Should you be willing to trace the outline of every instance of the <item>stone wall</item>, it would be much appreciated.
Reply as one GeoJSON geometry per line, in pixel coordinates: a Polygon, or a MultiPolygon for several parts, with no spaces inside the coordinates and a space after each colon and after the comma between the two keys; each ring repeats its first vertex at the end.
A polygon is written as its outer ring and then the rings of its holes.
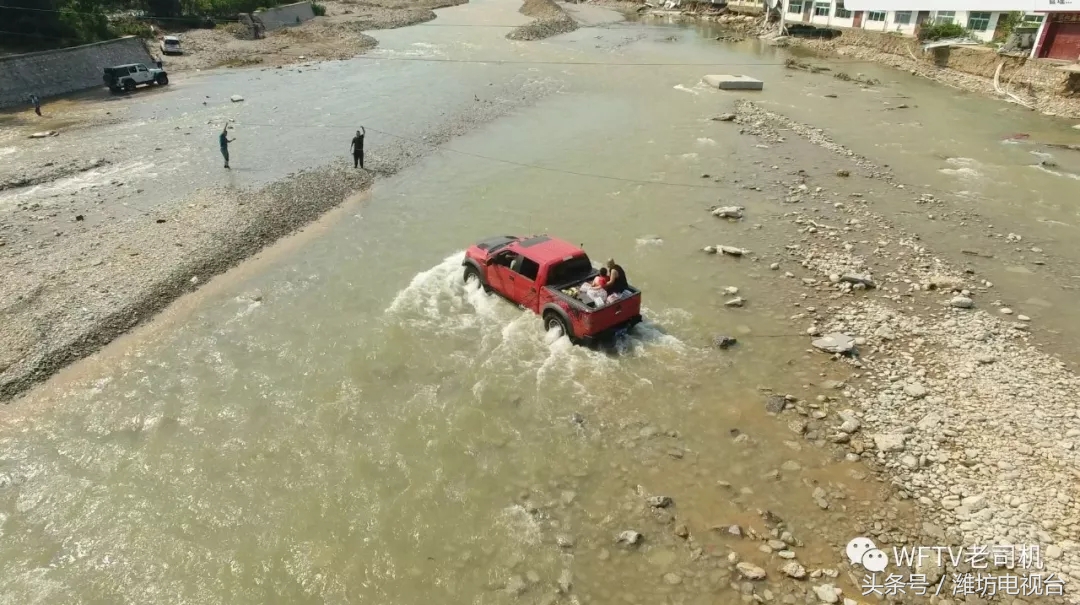
{"type": "Polygon", "coordinates": [[[56,50],[0,57],[0,109],[27,103],[27,96],[32,93],[44,98],[92,88],[104,85],[102,79],[104,67],[129,63],[151,63],[152,58],[141,38],[126,37],[120,39],[56,50]]]}
{"type": "Polygon", "coordinates": [[[314,18],[315,16],[311,2],[301,2],[293,4],[284,5],[269,9],[254,12],[252,17],[257,17],[263,24],[266,31],[271,31],[285,27],[296,25],[314,18]]]}

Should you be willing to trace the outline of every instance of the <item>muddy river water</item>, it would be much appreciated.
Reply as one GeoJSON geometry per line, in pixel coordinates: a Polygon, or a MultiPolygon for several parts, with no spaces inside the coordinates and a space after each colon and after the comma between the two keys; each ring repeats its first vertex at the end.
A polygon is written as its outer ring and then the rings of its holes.
{"type": "MultiPolygon", "coordinates": [[[[806,444],[764,411],[765,389],[814,400],[824,380],[848,378],[807,350],[806,336],[787,321],[799,297],[769,278],[767,263],[718,261],[697,251],[736,233],[741,245],[766,251],[783,246],[785,231],[767,227],[786,210],[743,188],[795,169],[841,161],[809,146],[802,157],[785,157],[709,117],[729,109],[732,97],[697,85],[703,73],[748,73],[767,82],[756,99],[887,165],[917,193],[881,192],[881,212],[918,231],[946,256],[974,247],[1000,256],[977,260],[1018,310],[1057,331],[1055,345],[1074,352],[1076,319],[1074,263],[1031,264],[1030,246],[1075,261],[1077,160],[1062,152],[1048,169],[1033,141],[1070,143],[1061,123],[866,65],[833,65],[883,80],[883,85],[864,89],[829,77],[784,69],[782,50],[713,42],[708,29],[665,24],[609,23],[538,43],[509,43],[501,26],[522,23],[514,3],[483,1],[445,10],[432,25],[380,33],[380,50],[367,58],[260,76],[276,86],[311,91],[287,111],[291,126],[235,111],[239,134],[266,139],[255,167],[230,177],[248,185],[275,178],[337,150],[327,132],[370,124],[376,161],[380,131],[410,137],[410,121],[438,114],[440,94],[482,97],[490,80],[548,79],[560,92],[455,140],[244,268],[218,279],[156,320],[2,411],[0,448],[0,603],[494,603],[567,601],[709,603],[738,601],[739,581],[701,557],[735,550],[763,566],[770,556],[710,528],[738,524],[763,530],[760,509],[785,519],[807,568],[837,567],[841,545],[858,532],[853,518],[876,509],[880,484],[861,467],[806,444]],[[466,244],[490,234],[549,232],[579,243],[598,261],[613,255],[645,294],[647,322],[615,353],[585,350],[544,334],[537,318],[462,285],[459,259],[466,244]],[[932,220],[910,200],[926,188],[971,214],[966,227],[932,220]],[[761,205],[753,222],[726,233],[704,209],[720,201],[761,205]],[[641,503],[649,494],[674,497],[674,514],[695,539],[691,548],[641,503]],[[645,533],[644,547],[627,551],[614,543],[624,529],[645,533]],[[709,346],[716,333],[737,336],[741,347],[723,353],[709,346]],[[723,288],[737,286],[748,306],[725,309],[723,288]],[[824,511],[810,494],[820,485],[837,499],[824,511]],[[991,232],[1024,234],[1021,245],[986,237],[991,232]],[[1024,143],[1001,142],[1017,131],[1031,135],[1024,143]],[[388,117],[412,107],[421,115],[388,117]]],[[[197,99],[216,79],[254,78],[244,72],[194,77],[188,88],[153,101],[146,112],[197,99]]],[[[214,157],[158,170],[182,183],[208,181],[214,157]]],[[[601,22],[608,16],[593,8],[585,17],[601,22]]]]}

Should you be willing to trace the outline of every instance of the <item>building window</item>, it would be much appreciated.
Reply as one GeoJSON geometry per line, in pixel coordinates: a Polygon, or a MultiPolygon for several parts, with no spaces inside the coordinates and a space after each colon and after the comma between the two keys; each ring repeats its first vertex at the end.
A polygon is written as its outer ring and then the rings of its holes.
{"type": "Polygon", "coordinates": [[[1025,14],[1021,25],[1025,27],[1037,27],[1041,25],[1046,15],[1039,15],[1025,14]]]}
{"type": "Polygon", "coordinates": [[[895,23],[901,25],[907,25],[911,23],[912,11],[899,11],[895,13],[895,23]]]}
{"type": "Polygon", "coordinates": [[[828,17],[830,13],[831,3],[815,2],[814,7],[814,16],[823,16],[828,17]]]}
{"type": "Polygon", "coordinates": [[[886,17],[886,12],[882,11],[871,11],[867,13],[867,17],[868,21],[872,21],[881,22],[885,21],[886,17]]]}
{"type": "Polygon", "coordinates": [[[838,0],[835,13],[835,17],[845,19],[852,18],[852,12],[846,9],[844,5],[844,0],[838,0]]]}
{"type": "Polygon", "coordinates": [[[800,14],[803,12],[804,6],[803,2],[800,0],[790,2],[787,12],[791,14],[800,14]]]}
{"type": "Polygon", "coordinates": [[[938,11],[935,18],[935,22],[940,24],[953,23],[955,18],[955,11],[938,11]]]}
{"type": "Polygon", "coordinates": [[[988,30],[991,17],[991,12],[970,12],[968,17],[967,28],[973,31],[984,32],[988,30]]]}

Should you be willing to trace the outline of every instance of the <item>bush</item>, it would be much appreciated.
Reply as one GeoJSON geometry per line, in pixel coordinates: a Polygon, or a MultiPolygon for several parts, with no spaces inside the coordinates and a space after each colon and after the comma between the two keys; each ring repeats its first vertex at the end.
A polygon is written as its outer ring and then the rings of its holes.
{"type": "Polygon", "coordinates": [[[325,5],[320,4],[316,3],[312,3],[312,9],[315,16],[326,16],[326,9],[325,5]]]}
{"type": "Polygon", "coordinates": [[[953,38],[960,38],[969,37],[970,33],[967,29],[960,25],[955,23],[933,23],[920,28],[918,36],[920,41],[932,41],[953,38]]]}

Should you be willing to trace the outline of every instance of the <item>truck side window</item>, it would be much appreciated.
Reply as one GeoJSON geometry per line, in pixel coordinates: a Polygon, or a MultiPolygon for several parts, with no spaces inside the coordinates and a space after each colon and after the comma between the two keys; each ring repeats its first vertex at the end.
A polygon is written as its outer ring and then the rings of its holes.
{"type": "Polygon", "coordinates": [[[138,71],[143,72],[147,71],[147,70],[144,66],[140,65],[136,67],[138,71]]]}
{"type": "Polygon", "coordinates": [[[521,256],[521,263],[514,270],[531,281],[535,281],[538,275],[539,269],[539,265],[535,261],[521,256]]]}
{"type": "Polygon", "coordinates": [[[512,267],[513,263],[517,261],[520,257],[519,255],[514,253],[509,252],[499,255],[496,260],[496,264],[507,267],[512,267]]]}

